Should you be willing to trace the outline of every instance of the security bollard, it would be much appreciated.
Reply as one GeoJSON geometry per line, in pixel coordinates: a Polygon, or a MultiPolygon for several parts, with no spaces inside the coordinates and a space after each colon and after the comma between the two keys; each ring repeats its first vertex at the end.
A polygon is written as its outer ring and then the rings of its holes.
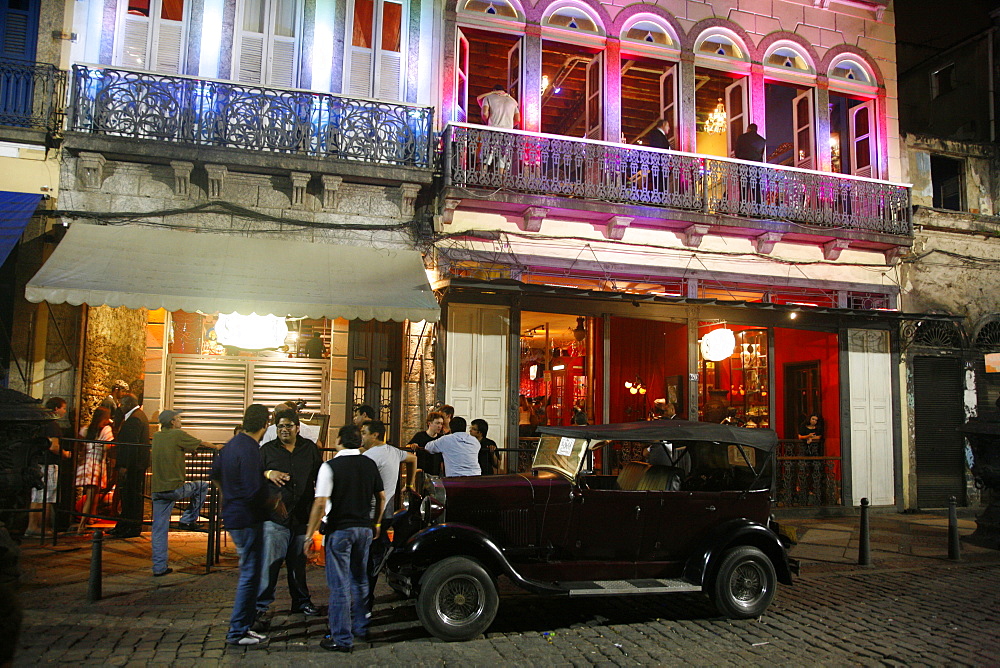
{"type": "Polygon", "coordinates": [[[92,545],[92,552],[88,584],[87,601],[90,603],[96,602],[102,598],[102,565],[103,531],[99,529],[94,531],[92,545]]]}
{"type": "Polygon", "coordinates": [[[869,528],[869,501],[866,497],[861,499],[860,524],[859,551],[858,564],[862,566],[871,566],[871,554],[869,528]]]}
{"type": "Polygon", "coordinates": [[[955,496],[951,496],[949,501],[948,546],[948,559],[955,561],[961,561],[961,551],[957,515],[957,500],[955,496]]]}

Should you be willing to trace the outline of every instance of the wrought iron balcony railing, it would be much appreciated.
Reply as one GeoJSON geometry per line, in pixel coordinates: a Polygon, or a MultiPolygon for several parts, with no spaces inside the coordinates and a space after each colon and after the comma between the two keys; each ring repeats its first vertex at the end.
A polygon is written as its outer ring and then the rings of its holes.
{"type": "Polygon", "coordinates": [[[455,123],[448,126],[445,133],[445,180],[446,186],[500,188],[521,193],[554,195],[617,203],[654,206],[770,220],[797,222],[820,228],[843,229],[895,235],[912,235],[909,187],[903,185],[852,176],[671,151],[455,123]]]}
{"type": "Polygon", "coordinates": [[[61,130],[66,86],[66,72],[48,64],[6,59],[0,59],[0,125],[57,133],[61,130]]]}
{"type": "Polygon", "coordinates": [[[228,82],[101,67],[73,66],[70,129],[100,135],[293,154],[414,167],[432,167],[433,108],[353,98],[301,90],[270,88],[228,82]]]}

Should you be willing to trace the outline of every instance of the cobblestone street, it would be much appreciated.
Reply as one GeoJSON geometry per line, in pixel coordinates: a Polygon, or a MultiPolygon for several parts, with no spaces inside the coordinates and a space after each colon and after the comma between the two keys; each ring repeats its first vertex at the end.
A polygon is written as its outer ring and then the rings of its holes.
{"type": "MultiPolygon", "coordinates": [[[[269,644],[248,649],[227,647],[223,642],[236,579],[235,560],[228,554],[218,569],[207,575],[197,561],[205,538],[191,535],[172,541],[176,573],[155,580],[149,576],[147,537],[106,545],[104,599],[92,605],[85,604],[88,542],[24,550],[30,580],[22,591],[26,620],[16,664],[229,664],[346,663],[360,665],[502,664],[541,665],[643,664],[748,665],[991,665],[1000,660],[1000,557],[995,551],[965,547],[965,560],[957,565],[942,558],[941,524],[909,525],[905,535],[918,537],[901,550],[889,528],[875,534],[875,568],[859,568],[851,562],[856,555],[849,520],[798,522],[803,573],[792,587],[780,587],[775,602],[761,620],[735,621],[720,618],[706,598],[697,594],[579,600],[540,598],[511,591],[502,598],[498,617],[486,637],[465,643],[444,643],[428,635],[418,623],[413,603],[401,601],[386,587],[380,587],[372,625],[372,642],[356,645],[353,655],[332,657],[317,646],[325,631],[324,619],[283,614],[289,602],[279,596],[269,644]]],[[[326,589],[321,569],[312,567],[309,574],[315,603],[325,603],[326,589]]],[[[970,533],[971,522],[965,521],[962,533],[970,533]]]]}

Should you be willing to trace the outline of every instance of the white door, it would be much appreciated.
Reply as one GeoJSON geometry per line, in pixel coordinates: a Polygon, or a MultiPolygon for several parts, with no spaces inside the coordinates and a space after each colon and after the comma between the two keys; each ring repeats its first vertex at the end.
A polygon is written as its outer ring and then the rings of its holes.
{"type": "Polygon", "coordinates": [[[585,137],[598,140],[603,139],[603,79],[604,75],[603,52],[594,56],[586,66],[585,137]]]}
{"type": "Polygon", "coordinates": [[[520,83],[522,68],[522,42],[518,41],[515,45],[510,48],[507,55],[507,92],[521,105],[520,83]]]}
{"type": "Polygon", "coordinates": [[[247,0],[238,4],[236,54],[233,70],[236,80],[242,83],[259,84],[271,86],[294,87],[297,79],[297,35],[300,18],[299,0],[247,0]]]}
{"type": "Polygon", "coordinates": [[[187,6],[183,1],[151,0],[147,9],[130,9],[122,2],[119,24],[119,37],[117,41],[114,60],[117,65],[169,74],[178,74],[183,72],[186,40],[187,6]]]}
{"type": "Polygon", "coordinates": [[[875,100],[870,100],[849,109],[849,144],[851,152],[851,171],[853,175],[872,178],[877,178],[877,139],[875,117],[875,100]]]}
{"type": "Polygon", "coordinates": [[[670,122],[670,144],[675,150],[679,150],[677,126],[677,86],[676,65],[670,63],[661,76],[659,89],[660,97],[660,116],[670,122]]]}
{"type": "Polygon", "coordinates": [[[748,78],[744,77],[737,80],[725,88],[724,100],[728,118],[727,131],[727,141],[728,155],[733,156],[736,139],[745,132],[749,122],[748,118],[749,96],[748,78]]]}
{"type": "Polygon", "coordinates": [[[851,505],[858,506],[862,498],[868,498],[873,506],[894,505],[894,463],[892,429],[892,399],[891,370],[888,332],[883,330],[848,330],[848,363],[850,402],[850,449],[852,492],[851,505]]]}
{"type": "Polygon", "coordinates": [[[446,338],[446,377],[445,402],[455,407],[455,414],[470,420],[482,418],[489,424],[489,437],[503,447],[506,435],[507,351],[509,332],[509,313],[506,307],[453,304],[448,307],[446,338]]]}
{"type": "Polygon", "coordinates": [[[794,166],[803,169],[815,169],[814,146],[814,122],[813,89],[807,89],[796,95],[793,102],[794,148],[794,166]]]}
{"type": "Polygon", "coordinates": [[[468,87],[469,65],[469,42],[461,29],[456,29],[455,65],[455,120],[459,122],[468,122],[468,115],[469,94],[468,87]]]}

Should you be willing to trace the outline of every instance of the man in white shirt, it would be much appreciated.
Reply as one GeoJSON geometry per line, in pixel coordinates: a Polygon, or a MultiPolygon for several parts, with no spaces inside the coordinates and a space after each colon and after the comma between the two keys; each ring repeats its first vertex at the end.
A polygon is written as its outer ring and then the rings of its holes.
{"type": "MultiPolygon", "coordinates": [[[[497,84],[492,91],[479,95],[477,99],[481,107],[481,114],[484,121],[490,127],[506,129],[512,129],[520,122],[519,106],[518,102],[504,90],[504,86],[497,84]]],[[[511,164],[509,137],[499,133],[488,133],[489,137],[484,137],[485,149],[483,155],[483,164],[488,167],[494,164],[501,170],[506,170],[511,164]]]]}
{"type": "Polygon", "coordinates": [[[477,439],[466,432],[467,423],[463,417],[456,417],[451,420],[450,427],[452,432],[428,443],[425,447],[428,452],[439,452],[443,454],[445,469],[445,475],[450,477],[471,476],[482,475],[478,457],[481,445],[477,439]]]}
{"type": "MultiPolygon", "coordinates": [[[[361,424],[362,454],[375,462],[382,480],[385,497],[385,508],[382,519],[372,518],[378,524],[395,513],[394,497],[399,479],[400,463],[406,466],[406,486],[412,489],[414,485],[417,459],[415,454],[400,449],[384,442],[386,428],[383,422],[377,419],[361,424]]],[[[389,547],[389,543],[386,533],[382,532],[379,537],[374,539],[369,550],[368,572],[369,586],[366,602],[369,613],[373,609],[375,587],[378,573],[389,547]]]]}

